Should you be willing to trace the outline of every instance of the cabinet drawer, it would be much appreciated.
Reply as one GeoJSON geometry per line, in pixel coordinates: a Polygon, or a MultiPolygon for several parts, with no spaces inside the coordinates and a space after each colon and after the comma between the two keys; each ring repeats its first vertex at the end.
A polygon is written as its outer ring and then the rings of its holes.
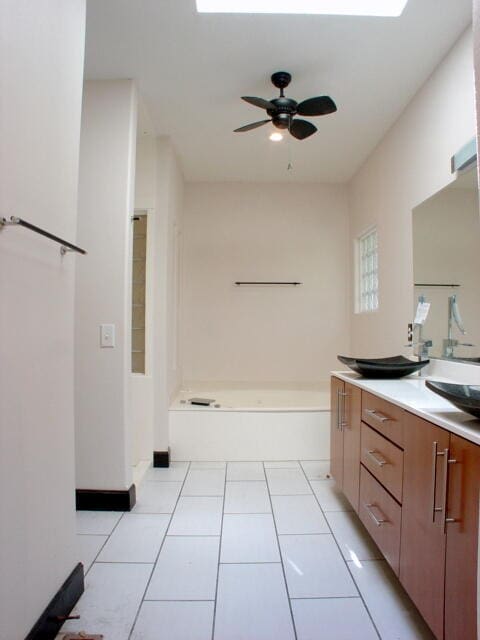
{"type": "Polygon", "coordinates": [[[403,409],[380,398],[368,392],[362,391],[362,421],[364,422],[383,434],[399,446],[403,448],[403,409]]]}
{"type": "Polygon", "coordinates": [[[403,472],[403,451],[364,423],[361,424],[361,462],[398,501],[402,502],[403,472]]]}
{"type": "Polygon", "coordinates": [[[399,570],[400,537],[401,525],[401,508],[370,473],[363,466],[361,467],[359,517],[394,571],[398,576],[399,570]]]}

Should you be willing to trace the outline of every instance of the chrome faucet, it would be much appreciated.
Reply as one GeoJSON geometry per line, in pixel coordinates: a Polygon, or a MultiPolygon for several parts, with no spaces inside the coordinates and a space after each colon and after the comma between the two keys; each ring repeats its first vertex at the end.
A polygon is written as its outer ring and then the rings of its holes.
{"type": "Polygon", "coordinates": [[[462,319],[460,315],[456,295],[453,295],[448,298],[448,325],[447,338],[443,340],[443,345],[442,356],[446,358],[455,358],[454,351],[455,347],[460,346],[465,346],[472,347],[476,345],[469,343],[462,343],[453,337],[454,325],[455,324],[462,335],[466,334],[462,319]]]}
{"type": "MultiPolygon", "coordinates": [[[[411,336],[408,338],[412,340],[409,344],[405,345],[407,347],[411,347],[413,350],[413,354],[418,357],[418,360],[421,361],[429,358],[429,348],[433,347],[433,342],[429,339],[425,339],[423,335],[423,323],[414,323],[411,336]],[[413,335],[416,329],[418,329],[418,335],[417,342],[413,340],[413,335]],[[419,346],[417,353],[415,353],[414,347],[419,346]]],[[[422,304],[426,302],[425,296],[421,295],[418,299],[419,304],[422,304]]]]}

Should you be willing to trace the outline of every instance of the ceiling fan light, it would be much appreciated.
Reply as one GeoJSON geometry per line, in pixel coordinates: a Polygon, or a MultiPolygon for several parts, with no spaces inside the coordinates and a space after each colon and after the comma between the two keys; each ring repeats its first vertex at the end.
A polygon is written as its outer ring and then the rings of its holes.
{"type": "Polygon", "coordinates": [[[367,16],[400,17],[408,1],[409,0],[196,0],[197,12],[202,13],[222,13],[305,14],[367,16]]]}
{"type": "Polygon", "coordinates": [[[275,132],[274,130],[269,136],[269,138],[270,140],[275,142],[283,140],[283,134],[279,132],[275,132]]]}

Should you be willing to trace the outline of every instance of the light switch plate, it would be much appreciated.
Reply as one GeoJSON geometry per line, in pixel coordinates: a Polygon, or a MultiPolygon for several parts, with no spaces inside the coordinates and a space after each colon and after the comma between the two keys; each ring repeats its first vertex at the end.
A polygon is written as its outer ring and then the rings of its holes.
{"type": "Polygon", "coordinates": [[[115,324],[100,324],[100,348],[111,348],[115,347],[115,324]]]}

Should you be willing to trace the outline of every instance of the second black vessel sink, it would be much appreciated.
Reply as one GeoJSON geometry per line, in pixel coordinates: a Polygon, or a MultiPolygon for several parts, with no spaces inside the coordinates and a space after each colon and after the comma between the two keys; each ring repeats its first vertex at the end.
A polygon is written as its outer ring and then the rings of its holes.
{"type": "Polygon", "coordinates": [[[425,383],[428,388],[449,401],[455,406],[461,410],[466,412],[480,419],[480,385],[466,385],[440,382],[431,380],[427,380],[425,383]]]}
{"type": "Polygon", "coordinates": [[[430,360],[414,361],[402,356],[397,356],[384,358],[368,359],[354,358],[338,355],[338,360],[356,372],[367,378],[386,378],[390,379],[403,377],[418,371],[429,364],[430,360]]]}

